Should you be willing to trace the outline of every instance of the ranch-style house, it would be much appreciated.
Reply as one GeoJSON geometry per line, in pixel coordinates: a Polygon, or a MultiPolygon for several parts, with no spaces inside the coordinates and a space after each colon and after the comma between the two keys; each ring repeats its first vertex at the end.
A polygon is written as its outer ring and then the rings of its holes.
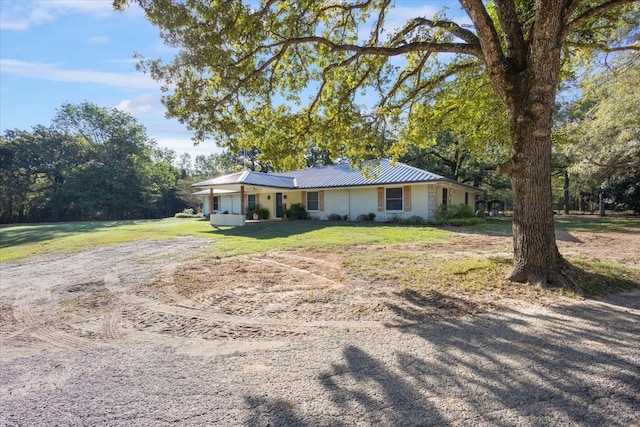
{"type": "Polygon", "coordinates": [[[333,214],[352,221],[360,216],[375,213],[375,221],[387,221],[393,218],[406,218],[417,216],[427,219],[434,218],[438,206],[465,204],[473,207],[482,190],[406,164],[385,159],[364,170],[355,169],[346,164],[341,164],[307,168],[281,173],[264,173],[249,171],[238,172],[194,184],[200,190],[196,194],[203,197],[203,215],[210,215],[211,224],[217,226],[229,225],[234,226],[245,225],[245,210],[258,206],[268,210],[270,219],[282,218],[287,208],[296,203],[302,204],[312,218],[324,220],[333,214]]]}

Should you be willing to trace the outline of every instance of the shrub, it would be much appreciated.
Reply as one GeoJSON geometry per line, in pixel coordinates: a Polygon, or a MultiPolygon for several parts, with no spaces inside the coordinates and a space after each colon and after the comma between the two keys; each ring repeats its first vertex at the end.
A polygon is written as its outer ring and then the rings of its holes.
{"type": "Polygon", "coordinates": [[[286,214],[289,219],[306,219],[310,218],[306,210],[301,203],[297,203],[293,204],[287,209],[286,214]]]}
{"type": "Polygon", "coordinates": [[[374,213],[369,213],[367,214],[362,214],[357,217],[356,221],[361,222],[371,222],[375,220],[376,214],[374,213]]]}
{"type": "Polygon", "coordinates": [[[178,213],[175,214],[175,218],[200,218],[202,215],[195,213],[194,209],[190,208],[185,208],[182,212],[178,213]]]}
{"type": "Polygon", "coordinates": [[[268,209],[261,207],[260,207],[256,209],[256,213],[258,214],[258,218],[261,220],[264,220],[269,219],[270,213],[268,209]]]}
{"type": "Polygon", "coordinates": [[[247,219],[253,219],[254,214],[257,214],[257,219],[262,220],[268,219],[270,214],[269,210],[260,206],[260,205],[249,206],[245,211],[246,220],[247,219]]]}
{"type": "Polygon", "coordinates": [[[333,221],[341,221],[343,220],[343,216],[339,214],[333,213],[327,217],[328,220],[333,221]]]}
{"type": "Polygon", "coordinates": [[[259,207],[256,205],[250,205],[252,206],[247,206],[245,209],[245,218],[248,220],[252,220],[253,218],[254,213],[256,213],[256,209],[259,207]]]}
{"type": "Polygon", "coordinates": [[[408,225],[421,225],[425,224],[425,220],[420,216],[415,215],[408,218],[404,219],[401,220],[402,223],[408,225]]]}
{"type": "Polygon", "coordinates": [[[435,217],[437,221],[451,219],[474,218],[474,212],[472,207],[464,204],[458,205],[441,205],[437,208],[435,217]]]}

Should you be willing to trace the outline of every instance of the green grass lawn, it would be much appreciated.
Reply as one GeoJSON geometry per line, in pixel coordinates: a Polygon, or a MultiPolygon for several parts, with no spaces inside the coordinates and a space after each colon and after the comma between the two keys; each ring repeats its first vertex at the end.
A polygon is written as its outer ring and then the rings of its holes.
{"type": "Polygon", "coordinates": [[[207,220],[170,218],[158,220],[86,222],[37,224],[0,226],[0,263],[15,260],[34,255],[75,251],[94,246],[121,243],[139,240],[152,240],[169,239],[181,236],[193,236],[212,240],[216,243],[207,251],[213,256],[226,256],[262,252],[274,249],[282,249],[299,247],[334,248],[345,245],[398,243],[416,241],[432,241],[446,239],[452,233],[433,227],[404,227],[389,225],[372,225],[310,221],[267,222],[238,227],[212,228],[207,220]]]}
{"type": "MultiPolygon", "coordinates": [[[[213,240],[216,244],[208,251],[214,256],[226,256],[262,252],[270,250],[302,247],[325,248],[329,249],[347,245],[362,245],[436,241],[446,239],[454,233],[444,228],[425,226],[416,227],[380,224],[371,224],[313,221],[278,221],[250,224],[244,227],[235,227],[212,228],[207,220],[167,218],[159,220],[85,222],[8,225],[0,227],[0,263],[36,255],[76,251],[88,247],[142,240],[170,239],[180,236],[193,236],[213,240]]],[[[587,217],[583,218],[556,218],[556,228],[569,231],[618,231],[632,228],[640,230],[640,221],[636,219],[587,217]]],[[[465,231],[481,234],[494,233],[511,233],[511,222],[510,218],[491,218],[478,225],[465,227],[465,231]]]]}
{"type": "Polygon", "coordinates": [[[34,255],[75,251],[88,247],[142,240],[167,239],[185,235],[206,235],[211,228],[207,220],[181,219],[175,219],[171,218],[159,220],[80,222],[13,225],[0,227],[0,262],[15,260],[34,255]]]}
{"type": "MultiPolygon", "coordinates": [[[[511,267],[509,259],[485,259],[435,258],[429,254],[429,250],[416,251],[398,244],[406,243],[428,248],[428,243],[445,241],[460,232],[482,235],[495,234],[506,236],[511,233],[511,220],[507,218],[490,218],[478,225],[461,227],[406,226],[383,224],[313,221],[277,221],[249,224],[244,227],[212,228],[207,220],[169,218],[160,220],[118,221],[16,225],[0,226],[0,263],[18,260],[30,256],[78,251],[89,247],[143,240],[159,240],[188,235],[213,241],[202,253],[203,259],[299,248],[345,252],[345,264],[354,272],[360,271],[362,277],[372,274],[371,280],[378,280],[385,274],[399,284],[405,283],[409,289],[421,289],[423,280],[440,293],[455,288],[458,293],[480,293],[500,287],[511,294],[519,288],[503,279],[511,267]],[[371,250],[384,247],[384,251],[371,250]]],[[[607,290],[624,289],[638,285],[638,271],[626,266],[589,261],[571,260],[580,270],[577,274],[587,293],[595,295],[607,290]]],[[[556,229],[570,231],[612,232],[619,231],[640,233],[640,223],[637,219],[601,218],[595,216],[582,218],[562,217],[556,218],[556,229]]]]}

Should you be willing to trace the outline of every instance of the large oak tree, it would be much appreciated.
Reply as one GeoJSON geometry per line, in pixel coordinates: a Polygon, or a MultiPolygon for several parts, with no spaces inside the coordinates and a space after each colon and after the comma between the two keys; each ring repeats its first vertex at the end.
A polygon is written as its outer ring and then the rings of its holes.
{"type": "MultiPolygon", "coordinates": [[[[511,156],[501,169],[510,176],[514,194],[514,267],[510,280],[544,285],[560,283],[563,263],[555,242],[550,179],[551,118],[564,59],[570,59],[571,50],[580,46],[599,51],[613,51],[638,45],[623,46],[638,29],[638,2],[625,0],[459,0],[468,20],[451,20],[442,12],[432,17],[412,16],[399,23],[391,0],[263,0],[258,3],[226,0],[114,0],[115,8],[123,8],[130,2],[140,4],[149,20],[158,27],[165,42],[179,50],[173,61],[143,60],[140,66],[165,85],[168,114],[181,120],[196,132],[197,140],[213,135],[225,135],[224,144],[233,150],[246,145],[260,148],[263,156],[280,169],[301,165],[304,148],[314,143],[355,158],[375,149],[375,139],[392,131],[404,120],[410,119],[412,106],[427,102],[434,91],[462,71],[481,68],[506,109],[511,141],[511,156]]],[[[403,147],[399,140],[397,149],[385,154],[400,155],[403,147]]]]}

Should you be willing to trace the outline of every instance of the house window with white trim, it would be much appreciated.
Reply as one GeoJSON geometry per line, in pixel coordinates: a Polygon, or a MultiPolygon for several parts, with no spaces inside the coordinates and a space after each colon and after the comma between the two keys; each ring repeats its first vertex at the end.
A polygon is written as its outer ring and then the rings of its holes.
{"type": "Polygon", "coordinates": [[[219,197],[215,196],[214,195],[213,202],[213,209],[214,211],[218,211],[219,209],[219,197]]]}
{"type": "Polygon", "coordinates": [[[306,195],[306,202],[307,208],[306,206],[307,211],[318,211],[319,209],[319,192],[315,191],[317,192],[307,192],[306,195]]]}
{"type": "Polygon", "coordinates": [[[385,205],[387,211],[403,211],[403,190],[402,186],[397,188],[386,188],[386,192],[385,205]]]}
{"type": "Polygon", "coordinates": [[[247,198],[247,204],[249,209],[253,209],[256,208],[256,195],[248,195],[247,198]]]}

